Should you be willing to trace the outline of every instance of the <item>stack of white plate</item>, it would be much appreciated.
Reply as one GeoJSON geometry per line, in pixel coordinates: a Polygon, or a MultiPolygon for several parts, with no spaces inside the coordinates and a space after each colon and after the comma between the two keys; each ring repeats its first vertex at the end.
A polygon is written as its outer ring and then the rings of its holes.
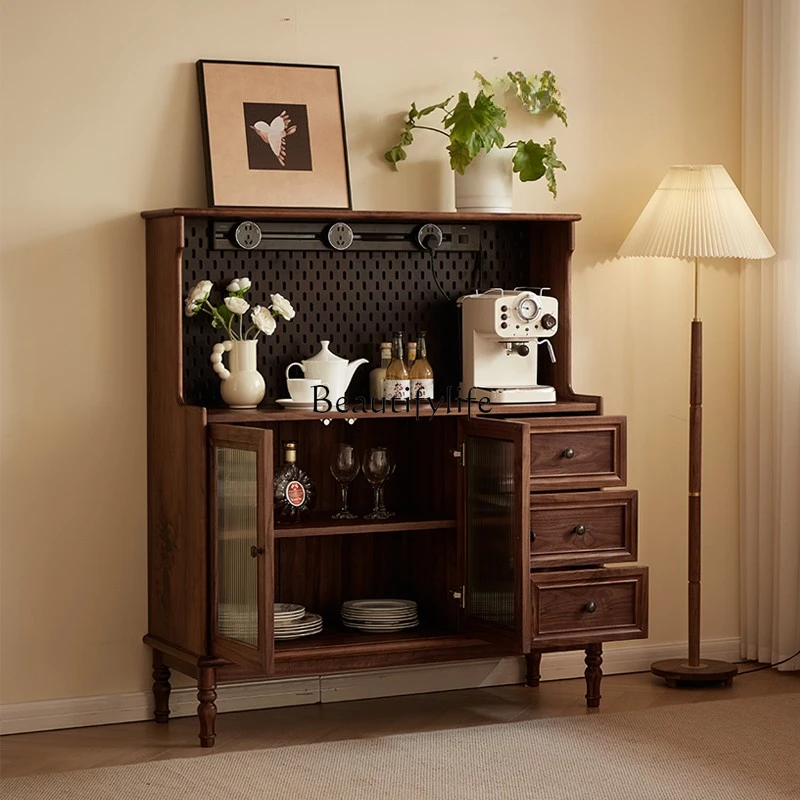
{"type": "Polygon", "coordinates": [[[399,631],[415,627],[419,624],[416,601],[397,599],[358,599],[344,602],[341,611],[342,620],[345,627],[365,632],[372,632],[381,633],[399,631]]]}
{"type": "Polygon", "coordinates": [[[316,634],[322,631],[322,618],[319,614],[307,613],[305,607],[301,605],[284,603],[275,603],[274,608],[274,639],[279,640],[293,639],[316,634]]]}

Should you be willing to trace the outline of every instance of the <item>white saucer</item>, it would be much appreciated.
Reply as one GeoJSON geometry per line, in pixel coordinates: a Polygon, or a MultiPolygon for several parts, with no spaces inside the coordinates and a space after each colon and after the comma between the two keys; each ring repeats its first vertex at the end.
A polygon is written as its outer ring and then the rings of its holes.
{"type": "Polygon", "coordinates": [[[279,399],[275,402],[280,405],[289,408],[299,410],[314,410],[314,402],[304,402],[296,401],[290,398],[279,399]]]}

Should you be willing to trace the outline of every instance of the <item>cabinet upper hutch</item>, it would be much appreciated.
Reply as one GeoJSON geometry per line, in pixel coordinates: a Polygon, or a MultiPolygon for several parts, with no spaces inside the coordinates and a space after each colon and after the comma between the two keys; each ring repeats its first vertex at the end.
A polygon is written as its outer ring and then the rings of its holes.
{"type": "MultiPolygon", "coordinates": [[[[217,682],[317,674],[524,653],[528,685],[538,685],[541,652],[570,648],[586,650],[587,704],[598,706],[603,642],[647,636],[647,568],[630,564],[637,559],[637,494],[626,485],[626,420],[602,414],[602,398],[576,394],[571,387],[570,261],[576,215],[471,214],[243,209],[175,209],[145,213],[147,242],[148,480],[149,618],[145,642],[152,648],[156,721],[168,721],[171,668],[197,678],[201,745],[213,746],[217,682]],[[456,402],[460,365],[458,309],[436,292],[432,270],[451,299],[490,287],[546,287],[559,301],[560,326],[552,340],[556,363],[540,352],[539,381],[556,387],[556,403],[492,406],[486,414],[456,402]],[[438,397],[451,396],[449,405],[397,413],[296,411],[274,405],[285,394],[284,367],[313,353],[324,338],[338,355],[375,361],[379,343],[395,329],[427,332],[438,397]],[[259,345],[259,365],[268,393],[257,410],[224,408],[208,355],[220,337],[206,320],[183,317],[183,298],[194,283],[207,278],[221,288],[238,275],[249,275],[254,299],[279,291],[293,303],[298,315],[259,345]],[[344,440],[359,450],[383,444],[393,452],[397,467],[386,488],[386,503],[399,513],[390,520],[333,520],[337,487],[328,467],[333,447],[344,440]],[[285,441],[296,441],[298,459],[317,484],[317,509],[299,524],[276,524],[272,506],[273,476],[285,441]],[[417,601],[420,627],[394,633],[362,633],[341,626],[339,609],[345,600],[370,597],[407,598],[417,601]],[[323,616],[323,632],[301,639],[274,641],[273,602],[296,602],[323,616]],[[445,234],[435,262],[416,245],[415,234],[424,223],[436,223],[445,234]],[[260,226],[261,244],[250,251],[237,245],[232,232],[244,220],[260,226]],[[335,222],[346,222],[354,232],[353,246],[340,252],[329,245],[326,233],[335,222]]],[[[359,479],[351,485],[351,508],[369,510],[369,487],[359,479]]],[[[368,366],[359,368],[347,395],[368,396],[368,366]]]]}

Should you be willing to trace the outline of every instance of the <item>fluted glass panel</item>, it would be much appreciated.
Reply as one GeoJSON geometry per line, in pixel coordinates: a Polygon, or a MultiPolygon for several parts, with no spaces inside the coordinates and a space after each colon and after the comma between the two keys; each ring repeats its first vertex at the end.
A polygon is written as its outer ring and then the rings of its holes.
{"type": "Polygon", "coordinates": [[[514,629],[515,566],[514,551],[514,498],[517,487],[514,469],[515,448],[512,442],[479,437],[469,437],[467,444],[467,517],[468,581],[466,594],[467,612],[471,616],[514,629]]]}
{"type": "Polygon", "coordinates": [[[252,451],[220,447],[216,449],[217,551],[217,604],[218,632],[221,636],[254,646],[258,645],[258,600],[257,571],[258,559],[253,557],[251,550],[258,546],[257,513],[257,468],[256,453],[252,451]]]}

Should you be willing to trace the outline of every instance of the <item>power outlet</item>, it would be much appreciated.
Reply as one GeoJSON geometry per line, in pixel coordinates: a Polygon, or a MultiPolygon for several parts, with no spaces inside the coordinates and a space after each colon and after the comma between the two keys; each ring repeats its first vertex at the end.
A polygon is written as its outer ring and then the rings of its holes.
{"type": "Polygon", "coordinates": [[[432,251],[440,248],[443,241],[443,232],[439,226],[431,223],[429,223],[420,227],[417,233],[417,242],[422,249],[432,251]]]}
{"type": "Polygon", "coordinates": [[[262,233],[260,227],[257,223],[250,221],[244,221],[237,226],[234,232],[234,238],[237,244],[244,249],[249,250],[255,249],[262,242],[262,233]]]}
{"type": "Polygon", "coordinates": [[[326,235],[328,243],[334,250],[345,250],[351,246],[354,240],[354,234],[352,229],[348,224],[341,222],[336,222],[328,230],[326,235]]]}

